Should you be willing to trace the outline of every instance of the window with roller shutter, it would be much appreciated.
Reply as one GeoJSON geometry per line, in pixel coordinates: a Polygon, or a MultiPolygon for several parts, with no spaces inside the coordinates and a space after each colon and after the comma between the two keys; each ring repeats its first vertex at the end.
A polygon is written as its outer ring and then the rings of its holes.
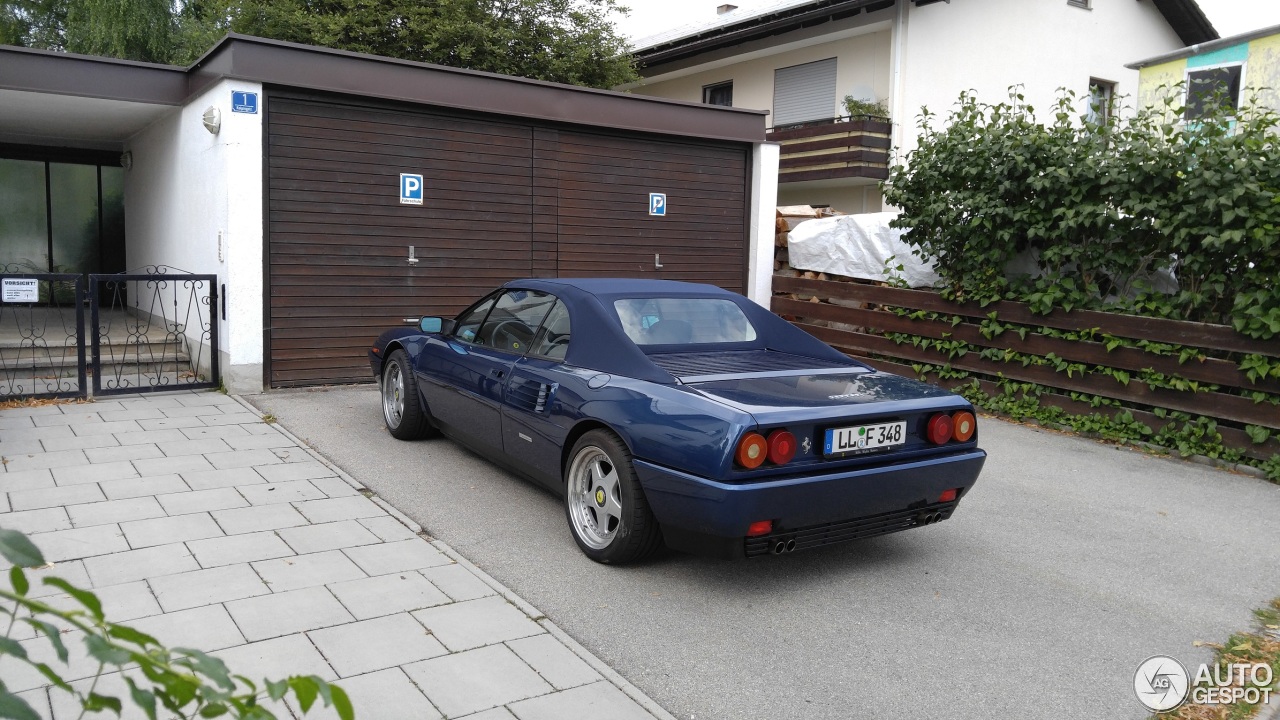
{"type": "Polygon", "coordinates": [[[775,70],[773,112],[770,123],[775,127],[814,120],[829,119],[836,115],[836,58],[818,61],[775,70]]]}

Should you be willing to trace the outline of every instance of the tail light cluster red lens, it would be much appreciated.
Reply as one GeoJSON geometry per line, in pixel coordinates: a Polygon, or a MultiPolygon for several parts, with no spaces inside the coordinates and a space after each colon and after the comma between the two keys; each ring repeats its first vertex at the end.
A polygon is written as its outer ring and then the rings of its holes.
{"type": "Polygon", "coordinates": [[[770,432],[767,437],[757,432],[747,432],[740,440],[735,452],[735,462],[741,467],[747,469],[755,469],[767,462],[776,465],[783,465],[791,461],[796,453],[797,443],[793,434],[784,429],[778,429],[770,432]]]}
{"type": "Polygon", "coordinates": [[[966,442],[972,439],[976,431],[976,419],[972,412],[960,411],[950,415],[939,413],[931,416],[927,424],[926,436],[928,440],[936,445],[942,445],[952,441],[961,442],[966,442]]]}

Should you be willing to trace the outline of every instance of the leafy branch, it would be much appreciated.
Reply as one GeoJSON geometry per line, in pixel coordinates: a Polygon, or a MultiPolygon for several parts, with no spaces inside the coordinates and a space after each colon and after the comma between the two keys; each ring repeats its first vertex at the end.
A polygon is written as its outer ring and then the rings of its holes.
{"type": "MultiPolygon", "coordinates": [[[[291,692],[305,714],[320,700],[325,707],[332,707],[342,720],[353,720],[354,712],[347,694],[339,687],[314,676],[293,676],[277,681],[264,680],[261,687],[245,676],[232,674],[223,661],[194,648],[168,648],[153,637],[134,628],[107,620],[98,596],[57,577],[45,577],[42,582],[67,594],[77,606],[67,611],[30,596],[31,585],[24,569],[45,566],[45,560],[37,546],[22,532],[0,528],[0,554],[13,565],[9,572],[10,590],[0,589],[0,616],[8,616],[7,632],[0,639],[0,661],[20,662],[34,669],[58,690],[71,694],[85,713],[112,711],[119,717],[125,706],[120,698],[97,691],[107,672],[123,671],[129,694],[127,700],[153,720],[161,709],[183,718],[238,718],[246,720],[270,720],[276,717],[265,703],[280,702],[291,692]],[[48,642],[59,665],[67,666],[71,655],[62,633],[80,630],[88,657],[98,665],[87,684],[67,682],[52,664],[42,661],[23,644],[13,639],[13,631],[20,624],[27,625],[48,642]]],[[[18,720],[39,720],[40,715],[0,679],[0,717],[18,720]]]]}

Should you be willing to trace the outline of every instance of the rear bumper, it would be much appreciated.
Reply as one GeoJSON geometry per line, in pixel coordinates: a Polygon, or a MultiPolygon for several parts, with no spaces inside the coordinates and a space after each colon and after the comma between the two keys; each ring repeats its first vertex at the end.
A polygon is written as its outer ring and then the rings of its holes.
{"type": "Polygon", "coordinates": [[[728,484],[700,478],[638,460],[633,463],[651,508],[661,525],[669,546],[702,554],[739,557],[772,552],[779,539],[789,548],[801,549],[907,529],[950,517],[958,502],[975,483],[987,456],[980,448],[966,452],[909,463],[746,484],[728,484]],[[759,520],[773,520],[773,533],[762,538],[745,538],[748,525],[759,520]],[[949,489],[959,489],[957,501],[938,503],[940,494],[949,489]]]}

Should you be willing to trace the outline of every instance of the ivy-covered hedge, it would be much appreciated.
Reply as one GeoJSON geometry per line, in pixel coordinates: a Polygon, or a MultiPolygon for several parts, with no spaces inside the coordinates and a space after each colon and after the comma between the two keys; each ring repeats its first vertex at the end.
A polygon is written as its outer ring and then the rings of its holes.
{"type": "Polygon", "coordinates": [[[1183,123],[1180,88],[1174,87],[1162,106],[1142,110],[1134,117],[1092,122],[1075,116],[1076,96],[1064,93],[1045,124],[1014,89],[1008,102],[989,105],[965,93],[940,128],[925,109],[918,148],[909,155],[907,165],[894,167],[884,191],[887,202],[903,210],[895,224],[909,229],[904,238],[922,255],[935,259],[949,299],[987,303],[1004,298],[1028,303],[1039,312],[1087,308],[1230,325],[1246,336],[1265,340],[1280,335],[1280,145],[1275,134],[1280,118],[1268,109],[1252,105],[1231,116],[1222,113],[1183,123]],[[1179,285],[1177,292],[1160,292],[1151,280],[1160,270],[1173,272],[1179,285]],[[1010,275],[1006,270],[1016,258],[1027,273],[1010,275]]]}

